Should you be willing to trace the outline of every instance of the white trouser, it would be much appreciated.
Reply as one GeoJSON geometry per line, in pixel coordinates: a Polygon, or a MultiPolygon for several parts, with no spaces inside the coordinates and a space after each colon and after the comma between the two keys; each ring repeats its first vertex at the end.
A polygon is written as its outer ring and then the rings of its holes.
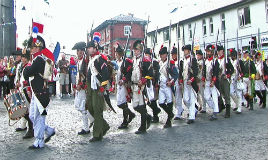
{"type": "Polygon", "coordinates": [[[180,118],[182,114],[183,110],[182,105],[182,92],[181,88],[182,86],[178,84],[180,83],[176,82],[175,85],[175,105],[177,109],[177,112],[176,117],[179,117],[180,118]]]}
{"type": "Polygon", "coordinates": [[[122,86],[118,85],[117,86],[117,104],[118,106],[127,102],[127,98],[126,97],[127,95],[127,91],[125,86],[123,84],[122,86]]]}
{"type": "Polygon", "coordinates": [[[30,107],[29,116],[32,122],[33,122],[33,126],[34,132],[35,141],[33,145],[36,147],[44,147],[44,134],[46,134],[48,136],[52,135],[55,131],[56,130],[52,128],[47,125],[46,124],[45,122],[46,116],[41,115],[39,111],[37,103],[37,99],[33,93],[33,95],[31,100],[30,107]]]}
{"type": "Polygon", "coordinates": [[[255,90],[258,91],[266,90],[265,84],[264,84],[263,80],[255,80],[255,90]]]}
{"type": "Polygon", "coordinates": [[[92,124],[93,120],[94,122],[94,120],[93,116],[89,113],[89,111],[85,109],[86,95],[85,90],[79,90],[81,91],[76,91],[76,95],[75,97],[74,104],[76,109],[81,112],[82,116],[83,125],[83,129],[86,131],[89,131],[89,127],[88,118],[92,124]]]}
{"type": "Polygon", "coordinates": [[[149,88],[146,84],[146,90],[147,96],[150,102],[156,99],[155,98],[154,88],[151,79],[150,81],[150,86],[149,88]]]}
{"type": "Polygon", "coordinates": [[[198,97],[198,103],[204,112],[205,110],[206,112],[206,105],[204,97],[204,84],[203,86],[204,82],[199,82],[198,84],[199,88],[198,97]]]}
{"type": "Polygon", "coordinates": [[[251,80],[248,78],[243,78],[244,86],[245,86],[243,92],[244,94],[249,93],[247,94],[251,95],[251,80]]]}
{"type": "Polygon", "coordinates": [[[240,79],[239,81],[232,79],[232,83],[230,85],[230,95],[233,100],[235,104],[235,108],[238,108],[237,111],[240,112],[242,111],[241,101],[242,101],[241,99],[243,95],[242,96],[242,91],[241,89],[243,88],[237,86],[240,85],[240,86],[243,85],[240,79]]]}
{"type": "Polygon", "coordinates": [[[158,103],[161,104],[168,103],[166,104],[171,103],[173,102],[172,96],[172,92],[171,87],[167,86],[165,82],[160,82],[159,95],[158,103]]]}
{"type": "Polygon", "coordinates": [[[138,86],[138,85],[135,84],[131,86],[132,90],[132,95],[133,93],[132,98],[132,104],[133,108],[144,105],[145,104],[144,99],[142,92],[143,91],[142,89],[140,90],[138,86]]]}
{"type": "Polygon", "coordinates": [[[183,98],[184,103],[189,109],[189,118],[190,120],[194,120],[195,118],[195,114],[197,110],[196,111],[195,104],[197,103],[197,99],[196,94],[191,85],[187,85],[187,81],[184,81],[184,85],[183,98]]]}
{"type": "Polygon", "coordinates": [[[215,88],[215,84],[213,87],[210,87],[210,83],[211,82],[207,81],[205,82],[204,97],[206,101],[206,102],[210,108],[212,108],[214,113],[218,113],[219,112],[218,101],[218,96],[219,96],[216,86],[215,88]]]}
{"type": "Polygon", "coordinates": [[[22,128],[23,129],[27,127],[26,124],[27,126],[27,121],[23,116],[21,119],[21,124],[19,128],[22,128]]]}

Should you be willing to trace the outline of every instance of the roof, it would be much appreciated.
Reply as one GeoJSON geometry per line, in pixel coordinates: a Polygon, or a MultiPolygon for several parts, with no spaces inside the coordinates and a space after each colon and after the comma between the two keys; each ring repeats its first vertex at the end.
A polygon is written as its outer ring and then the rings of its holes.
{"type": "Polygon", "coordinates": [[[143,25],[146,25],[147,21],[144,20],[139,18],[134,17],[133,14],[131,14],[125,15],[121,14],[119,15],[114,17],[110,19],[105,21],[98,26],[94,29],[92,30],[90,34],[92,34],[97,31],[99,31],[104,28],[111,24],[122,23],[128,23],[132,22],[135,23],[139,23],[143,25]]]}
{"type": "MultiPolygon", "coordinates": [[[[255,2],[260,0],[237,0],[235,1],[230,3],[226,5],[226,4],[218,8],[215,8],[211,10],[204,10],[204,11],[200,13],[196,13],[196,14],[189,17],[188,18],[186,13],[185,15],[187,16],[180,19],[182,20],[175,22],[177,23],[173,23],[172,26],[173,27],[177,26],[177,24],[181,25],[198,20],[202,19],[203,18],[211,15],[220,13],[225,11],[228,10],[239,7],[240,6],[245,5],[251,2],[255,2]]],[[[169,25],[167,25],[163,27],[159,29],[158,28],[158,32],[162,31],[169,28],[169,25]]],[[[154,34],[155,30],[148,32],[148,34],[154,34]]]]}

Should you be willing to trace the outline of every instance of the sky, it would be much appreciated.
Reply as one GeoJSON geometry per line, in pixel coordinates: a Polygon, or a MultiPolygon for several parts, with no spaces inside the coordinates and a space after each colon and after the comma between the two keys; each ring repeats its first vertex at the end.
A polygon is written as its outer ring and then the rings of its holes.
{"type": "Polygon", "coordinates": [[[18,44],[21,47],[22,42],[29,37],[29,27],[32,19],[45,25],[44,28],[44,32],[43,36],[47,42],[47,46],[51,45],[51,50],[53,50],[53,46],[57,41],[60,42],[61,46],[66,46],[65,52],[72,54],[76,54],[71,49],[76,42],[82,41],[86,41],[86,34],[90,29],[93,23],[93,28],[97,27],[101,23],[106,20],[114,17],[120,14],[125,14],[132,13],[135,17],[147,20],[148,16],[150,16],[150,22],[148,31],[155,30],[157,26],[160,28],[169,25],[170,19],[174,23],[186,18],[203,12],[238,0],[156,0],[101,0],[97,1],[87,0],[48,0],[49,5],[42,0],[16,0],[16,16],[17,22],[18,44]],[[178,10],[172,14],[169,13],[178,6],[178,10]],[[27,10],[20,10],[24,5],[27,10]]]}

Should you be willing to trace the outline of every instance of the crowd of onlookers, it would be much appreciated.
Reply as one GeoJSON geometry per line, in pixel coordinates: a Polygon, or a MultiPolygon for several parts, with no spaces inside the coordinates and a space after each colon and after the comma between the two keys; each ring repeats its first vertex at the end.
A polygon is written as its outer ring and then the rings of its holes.
{"type": "MultiPolygon", "coordinates": [[[[53,71],[53,75],[51,79],[48,83],[50,94],[52,96],[56,96],[57,94],[57,89],[56,85],[59,84],[60,86],[60,90],[59,94],[61,98],[64,97],[70,97],[74,96],[73,86],[76,82],[77,68],[77,60],[75,56],[71,57],[70,56],[70,61],[65,58],[65,54],[63,52],[61,55],[61,59],[57,62],[53,71]],[[58,81],[59,83],[56,82],[58,81]]],[[[14,81],[16,75],[16,71],[20,64],[21,60],[21,55],[14,55],[10,56],[6,56],[2,58],[0,58],[0,97],[1,99],[10,93],[10,89],[11,90],[16,88],[14,81]]]]}

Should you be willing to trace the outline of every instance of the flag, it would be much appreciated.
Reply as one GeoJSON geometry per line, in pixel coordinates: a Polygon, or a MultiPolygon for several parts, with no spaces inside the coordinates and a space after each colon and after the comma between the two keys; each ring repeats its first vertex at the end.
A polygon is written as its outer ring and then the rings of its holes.
{"type": "Polygon", "coordinates": [[[43,55],[47,56],[46,57],[54,62],[55,62],[55,59],[53,53],[48,49],[46,48],[41,51],[43,55]]]}
{"type": "Polygon", "coordinates": [[[56,63],[60,52],[60,44],[58,41],[57,43],[54,50],[53,54],[55,59],[55,61],[56,63]]]}
{"type": "Polygon", "coordinates": [[[36,22],[32,22],[32,28],[37,27],[38,29],[38,33],[43,33],[44,25],[36,22]]]}

